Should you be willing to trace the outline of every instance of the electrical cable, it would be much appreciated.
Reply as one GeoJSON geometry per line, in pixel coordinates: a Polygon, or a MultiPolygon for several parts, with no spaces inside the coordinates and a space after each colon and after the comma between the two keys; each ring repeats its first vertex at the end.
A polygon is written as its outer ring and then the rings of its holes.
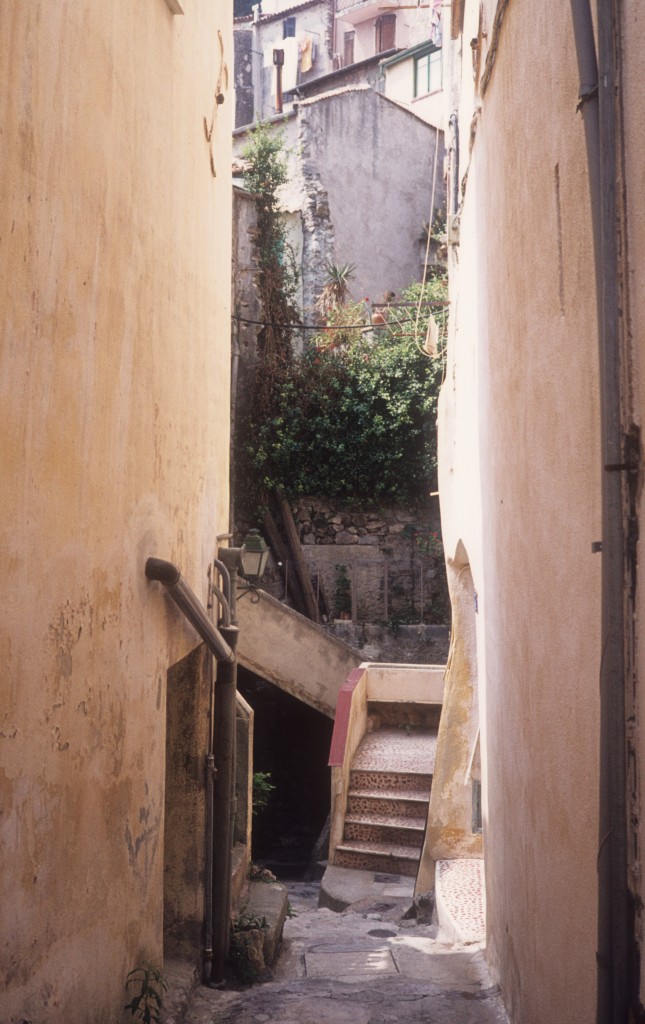
{"type": "MultiPolygon", "coordinates": [[[[321,325],[312,325],[293,323],[277,323],[269,321],[249,319],[232,314],[231,319],[239,323],[250,325],[299,330],[312,330],[317,332],[328,331],[336,332],[350,330],[370,331],[389,325],[385,324],[321,325]]],[[[425,305],[447,306],[448,302],[441,300],[425,300],[425,305]]],[[[395,321],[399,323],[415,323],[415,317],[408,317],[395,321]]],[[[389,306],[379,307],[391,310],[397,307],[389,306]]]]}

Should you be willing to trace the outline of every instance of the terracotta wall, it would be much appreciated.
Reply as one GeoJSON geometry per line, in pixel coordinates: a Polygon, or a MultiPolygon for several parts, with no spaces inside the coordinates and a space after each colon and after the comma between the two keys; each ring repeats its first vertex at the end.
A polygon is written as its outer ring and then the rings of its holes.
{"type": "Polygon", "coordinates": [[[54,3],[32,0],[0,7],[0,120],[4,163],[0,195],[0,391],[3,413],[0,477],[1,578],[0,841],[0,983],[3,1021],[113,1022],[121,1011],[125,973],[146,957],[159,963],[162,951],[166,673],[197,643],[194,635],[143,572],[149,554],[175,560],[202,599],[216,535],[227,530],[227,475],[230,281],[230,141],[232,99],[220,57],[220,30],[225,61],[232,62],[232,4],[194,0],[175,18],[164,0],[54,3]],[[202,124],[216,115],[210,147],[202,124]],[[218,83],[225,103],[213,104],[218,83]]]}

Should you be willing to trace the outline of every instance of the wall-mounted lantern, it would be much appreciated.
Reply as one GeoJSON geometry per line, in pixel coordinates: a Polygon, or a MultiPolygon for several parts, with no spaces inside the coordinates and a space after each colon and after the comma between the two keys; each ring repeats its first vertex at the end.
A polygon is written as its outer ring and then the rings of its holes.
{"type": "Polygon", "coordinates": [[[257,529],[251,529],[244,540],[242,548],[242,571],[245,577],[258,581],[263,574],[265,569],[269,553],[269,549],[264,540],[257,529]]]}

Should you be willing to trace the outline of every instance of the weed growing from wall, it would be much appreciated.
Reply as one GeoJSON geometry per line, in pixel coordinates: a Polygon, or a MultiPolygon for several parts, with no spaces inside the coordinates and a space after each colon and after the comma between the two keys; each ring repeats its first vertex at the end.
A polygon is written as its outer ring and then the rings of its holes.
{"type": "Polygon", "coordinates": [[[164,994],[167,988],[162,971],[145,962],[141,967],[135,968],[128,973],[126,980],[126,990],[136,989],[129,1003],[123,1009],[130,1010],[133,1020],[142,1024],[155,1024],[160,1021],[164,994]]]}

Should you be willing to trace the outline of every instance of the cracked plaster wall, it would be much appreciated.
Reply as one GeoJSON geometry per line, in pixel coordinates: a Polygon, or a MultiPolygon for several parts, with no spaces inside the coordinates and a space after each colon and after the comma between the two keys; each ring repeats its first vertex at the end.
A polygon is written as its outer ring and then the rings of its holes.
{"type": "Polygon", "coordinates": [[[350,289],[357,300],[366,297],[380,302],[389,291],[397,292],[422,276],[418,240],[429,217],[435,144],[439,146],[434,209],[440,208],[444,198],[442,136],[436,130],[368,87],[359,87],[302,102],[298,108],[298,139],[303,187],[303,284],[305,308],[309,310],[325,282],[325,260],[357,265],[350,289]]]}
{"type": "Polygon", "coordinates": [[[224,60],[231,63],[231,3],[220,8],[201,0],[176,19],[162,0],[143,6],[117,0],[107,8],[90,0],[65,5],[33,1],[0,8],[0,118],[5,169],[0,207],[0,381],[4,440],[0,465],[3,563],[0,638],[3,701],[0,710],[0,847],[6,852],[0,879],[0,983],[3,1023],[112,1022],[120,1017],[126,971],[144,959],[161,961],[162,943],[166,674],[168,667],[196,645],[196,637],[143,572],[148,555],[175,560],[202,599],[216,534],[226,530],[230,279],[230,96],[219,57],[218,28],[223,32],[224,60]],[[215,118],[211,147],[204,136],[202,118],[215,118]],[[213,104],[218,75],[226,102],[213,104]]]}

